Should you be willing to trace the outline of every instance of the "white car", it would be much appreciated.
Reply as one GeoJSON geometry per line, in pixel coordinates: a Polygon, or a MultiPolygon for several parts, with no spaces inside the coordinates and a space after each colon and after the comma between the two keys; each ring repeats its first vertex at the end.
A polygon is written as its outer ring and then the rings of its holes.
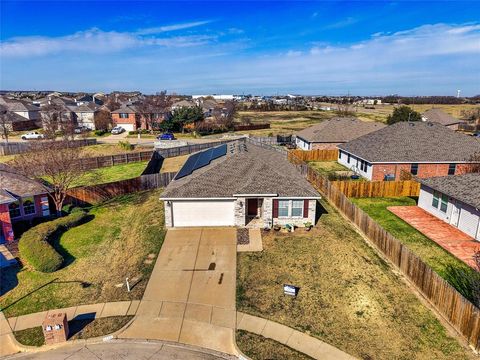
{"type": "Polygon", "coordinates": [[[29,132],[21,136],[21,139],[26,140],[39,140],[44,138],[44,135],[39,133],[35,131],[31,132],[29,132]]]}
{"type": "Polygon", "coordinates": [[[123,133],[125,130],[124,128],[120,126],[118,126],[114,127],[111,131],[111,134],[115,135],[123,133]]]}

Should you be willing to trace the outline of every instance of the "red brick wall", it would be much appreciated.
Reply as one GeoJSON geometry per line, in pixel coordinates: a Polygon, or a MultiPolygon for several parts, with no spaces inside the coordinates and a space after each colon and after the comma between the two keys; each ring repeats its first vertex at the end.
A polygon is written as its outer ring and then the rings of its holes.
{"type": "MultiPolygon", "coordinates": [[[[411,164],[374,164],[373,167],[372,180],[374,181],[383,180],[385,174],[395,174],[395,180],[400,180],[401,173],[402,169],[409,173],[411,169],[411,164]]],[[[447,176],[448,172],[449,164],[448,163],[444,164],[418,164],[418,172],[416,176],[420,178],[426,178],[438,176],[447,176]]],[[[455,175],[467,173],[469,169],[469,164],[457,164],[455,175]]]]}
{"type": "Polygon", "coordinates": [[[12,241],[14,240],[14,236],[9,213],[8,204],[0,204],[0,231],[2,231],[3,236],[6,241],[12,241]]]}
{"type": "Polygon", "coordinates": [[[119,124],[134,124],[134,128],[137,129],[138,127],[138,121],[137,123],[138,116],[135,114],[128,114],[128,118],[120,118],[120,114],[116,113],[112,113],[112,119],[114,126],[118,125],[119,124]]]}

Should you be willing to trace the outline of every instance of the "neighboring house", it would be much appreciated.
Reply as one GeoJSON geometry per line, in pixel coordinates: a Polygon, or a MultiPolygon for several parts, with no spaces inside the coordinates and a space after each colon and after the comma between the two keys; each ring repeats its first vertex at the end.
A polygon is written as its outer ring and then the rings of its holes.
{"type": "Polygon", "coordinates": [[[293,224],[303,226],[308,222],[315,224],[318,193],[310,184],[283,155],[278,152],[240,141],[226,144],[191,155],[174,179],[163,192],[161,199],[165,201],[165,222],[168,227],[209,226],[242,226],[269,228],[273,225],[293,224]]]}
{"type": "Polygon", "coordinates": [[[40,108],[25,101],[21,100],[13,100],[0,97],[0,104],[5,106],[10,113],[8,125],[9,130],[17,131],[28,130],[38,128],[41,122],[40,119],[40,108]]]}
{"type": "Polygon", "coordinates": [[[454,226],[475,239],[480,241],[480,173],[473,173],[455,176],[437,177],[421,180],[421,186],[418,206],[440,219],[454,226]]]}
{"type": "Polygon", "coordinates": [[[98,106],[93,103],[89,103],[76,106],[70,106],[69,108],[72,113],[74,121],[78,126],[82,126],[87,128],[91,130],[95,130],[95,120],[97,115],[99,111],[98,106]]]}
{"type": "Polygon", "coordinates": [[[377,122],[365,122],[355,118],[342,118],[338,117],[322,121],[322,122],[300,131],[296,133],[296,146],[300,149],[304,150],[323,149],[336,149],[338,145],[344,143],[385,127],[385,125],[377,122]]]}
{"type": "Polygon", "coordinates": [[[1,164],[0,169],[0,243],[7,241],[13,241],[15,236],[14,234],[13,225],[20,221],[30,221],[35,218],[49,216],[50,212],[48,195],[44,187],[36,181],[16,173],[11,168],[1,164]]]}
{"type": "Polygon", "coordinates": [[[189,108],[194,107],[196,106],[194,102],[186,100],[182,100],[172,104],[171,108],[172,112],[179,108],[185,107],[189,108]]]}
{"type": "Polygon", "coordinates": [[[409,173],[420,178],[461,174],[471,172],[472,156],[480,151],[480,140],[473,137],[452,131],[444,126],[439,124],[427,122],[399,122],[353,140],[347,143],[339,145],[339,163],[355,171],[363,177],[369,180],[400,180],[402,171],[409,173]]]}
{"type": "Polygon", "coordinates": [[[114,126],[119,126],[123,127],[127,131],[134,131],[141,128],[141,123],[140,114],[134,106],[123,106],[121,108],[111,112],[112,116],[112,121],[114,126]]]}
{"type": "Polygon", "coordinates": [[[437,123],[445,126],[453,130],[458,130],[460,124],[465,122],[455,118],[438,108],[433,108],[428,110],[422,114],[422,120],[437,123]]]}

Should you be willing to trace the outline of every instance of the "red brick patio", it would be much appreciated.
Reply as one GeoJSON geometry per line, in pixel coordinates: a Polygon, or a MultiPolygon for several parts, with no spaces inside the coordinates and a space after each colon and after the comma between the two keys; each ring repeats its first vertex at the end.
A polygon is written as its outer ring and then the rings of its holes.
{"type": "Polygon", "coordinates": [[[387,209],[443,248],[476,270],[475,263],[473,259],[474,252],[480,249],[480,243],[456,228],[439,219],[417,206],[392,206],[387,209]]]}

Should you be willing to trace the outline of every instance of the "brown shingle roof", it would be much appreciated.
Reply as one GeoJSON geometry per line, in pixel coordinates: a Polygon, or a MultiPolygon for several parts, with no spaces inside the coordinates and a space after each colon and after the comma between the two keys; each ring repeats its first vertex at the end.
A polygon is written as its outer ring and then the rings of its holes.
{"type": "Polygon", "coordinates": [[[134,106],[124,106],[120,108],[111,112],[112,114],[123,113],[127,113],[134,114],[138,113],[138,112],[134,106]]]}
{"type": "Polygon", "coordinates": [[[166,198],[202,198],[231,197],[235,194],[277,194],[284,197],[318,197],[319,195],[306,179],[299,174],[293,165],[286,160],[285,156],[275,151],[266,149],[247,143],[245,150],[239,142],[234,144],[235,150],[233,154],[227,151],[227,155],[215,160],[209,166],[196,170],[190,175],[177,180],[173,180],[167,187],[161,197],[166,198]]]}
{"type": "Polygon", "coordinates": [[[437,177],[419,180],[421,183],[431,188],[472,206],[480,210],[480,173],[470,173],[472,174],[467,174],[451,176],[437,177]]]}
{"type": "MultiPolygon", "coordinates": [[[[3,191],[2,192],[4,196],[0,195],[0,203],[2,200],[9,200],[4,197],[7,192],[11,197],[24,197],[43,194],[47,193],[46,189],[42,185],[36,181],[19,174],[9,167],[1,163],[0,170],[0,187],[3,191]]],[[[10,202],[15,200],[11,200],[10,202]]]]}
{"type": "Polygon", "coordinates": [[[437,123],[441,124],[445,126],[457,124],[461,122],[461,121],[457,119],[446,113],[440,109],[436,108],[433,108],[423,113],[423,118],[425,118],[427,122],[428,121],[437,123]]]}
{"type": "Polygon", "coordinates": [[[385,125],[377,122],[365,122],[355,118],[344,118],[338,117],[326,120],[325,120],[320,123],[300,131],[296,133],[296,136],[312,143],[343,143],[380,129],[386,126],[385,125]]]}
{"type": "Polygon", "coordinates": [[[370,162],[375,163],[406,162],[404,163],[431,162],[465,162],[474,154],[480,152],[480,140],[451,130],[442,125],[428,122],[400,122],[363,136],[344,144],[339,144],[338,148],[370,162]]]}

